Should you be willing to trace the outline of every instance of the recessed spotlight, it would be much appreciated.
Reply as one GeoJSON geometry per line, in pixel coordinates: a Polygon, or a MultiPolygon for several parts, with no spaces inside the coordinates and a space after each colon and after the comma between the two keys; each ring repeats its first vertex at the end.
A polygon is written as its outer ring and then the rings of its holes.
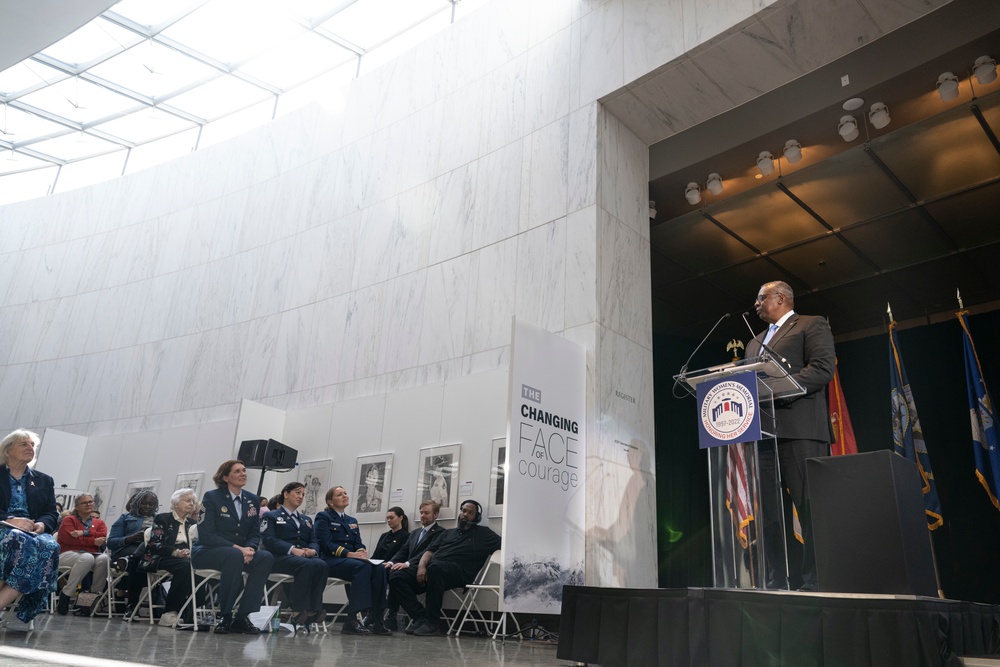
{"type": "Polygon", "coordinates": [[[714,195],[717,196],[723,191],[723,184],[720,175],[717,173],[711,173],[708,177],[706,187],[706,189],[714,195]]]}
{"type": "Polygon", "coordinates": [[[883,103],[876,103],[871,106],[869,114],[869,120],[876,129],[883,129],[892,121],[887,106],[883,103]]]}
{"type": "Polygon", "coordinates": [[[842,108],[846,111],[853,111],[862,107],[865,101],[861,98],[851,98],[843,103],[842,108]]]}
{"type": "Polygon", "coordinates": [[[698,204],[701,200],[700,188],[697,183],[691,182],[687,186],[684,192],[685,197],[689,204],[693,205],[698,204]]]}
{"type": "Polygon", "coordinates": [[[988,85],[997,79],[996,60],[987,55],[976,58],[973,69],[974,74],[978,82],[982,85],[988,85]]]}
{"type": "Polygon", "coordinates": [[[958,95],[959,82],[958,77],[951,72],[944,72],[938,78],[936,86],[939,96],[942,101],[949,101],[955,99],[958,95]]]}
{"type": "Polygon", "coordinates": [[[783,153],[788,162],[792,164],[799,162],[802,158],[801,144],[797,141],[793,139],[786,141],[783,153]]]}
{"type": "Polygon", "coordinates": [[[842,117],[838,126],[838,132],[845,142],[850,142],[854,140],[859,136],[859,132],[856,119],[851,115],[846,115],[842,117]]]}
{"type": "Polygon", "coordinates": [[[768,151],[762,151],[758,157],[756,163],[759,170],[762,175],[770,175],[774,170],[774,166],[773,155],[768,151]]]}

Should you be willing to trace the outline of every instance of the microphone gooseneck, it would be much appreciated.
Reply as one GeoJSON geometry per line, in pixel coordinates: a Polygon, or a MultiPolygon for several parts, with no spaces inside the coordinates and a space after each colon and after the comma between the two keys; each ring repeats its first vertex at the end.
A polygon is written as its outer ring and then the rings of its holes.
{"type": "Polygon", "coordinates": [[[728,312],[721,316],[701,341],[696,347],[680,370],[679,375],[684,375],[686,372],[691,361],[697,352],[726,317],[727,319],[732,314],[728,312]]]}
{"type": "MultiPolygon", "coordinates": [[[[763,342],[763,338],[759,342],[762,349],[769,353],[773,357],[778,359],[787,366],[790,366],[786,358],[777,353],[770,347],[763,342]]],[[[747,318],[750,311],[746,311],[742,314],[742,318],[751,334],[753,340],[757,338],[747,318]]]]}

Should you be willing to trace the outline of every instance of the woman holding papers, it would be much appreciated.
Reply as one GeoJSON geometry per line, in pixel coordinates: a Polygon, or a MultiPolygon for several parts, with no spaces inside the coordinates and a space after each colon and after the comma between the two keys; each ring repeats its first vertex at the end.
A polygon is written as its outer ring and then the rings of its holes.
{"type": "Polygon", "coordinates": [[[36,433],[21,429],[11,433],[0,442],[0,610],[9,605],[21,596],[16,616],[27,624],[40,612],[50,591],[55,591],[58,576],[59,547],[52,534],[56,529],[59,517],[55,507],[54,483],[51,477],[27,467],[34,458],[39,439],[36,433]]]}

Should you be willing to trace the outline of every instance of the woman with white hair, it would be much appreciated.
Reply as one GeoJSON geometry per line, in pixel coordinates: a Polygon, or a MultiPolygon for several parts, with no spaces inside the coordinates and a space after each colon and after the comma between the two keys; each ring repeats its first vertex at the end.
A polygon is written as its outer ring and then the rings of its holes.
{"type": "Polygon", "coordinates": [[[0,443],[0,548],[0,610],[21,596],[16,616],[27,624],[40,612],[50,592],[55,590],[58,577],[59,546],[51,534],[57,529],[59,515],[56,511],[53,478],[30,468],[28,464],[34,459],[39,437],[34,432],[18,429],[6,436],[0,443]]]}
{"type": "MultiPolygon", "coordinates": [[[[139,573],[154,572],[161,570],[169,571],[172,575],[170,588],[165,602],[164,611],[158,624],[165,627],[175,627],[179,621],[178,614],[192,591],[191,560],[191,545],[197,537],[197,517],[199,506],[195,492],[190,487],[175,490],[170,498],[171,511],[159,514],[154,518],[148,543],[138,566],[139,573]]],[[[185,617],[184,622],[190,622],[194,619],[185,617]]],[[[190,606],[185,616],[190,613],[190,606]]]]}

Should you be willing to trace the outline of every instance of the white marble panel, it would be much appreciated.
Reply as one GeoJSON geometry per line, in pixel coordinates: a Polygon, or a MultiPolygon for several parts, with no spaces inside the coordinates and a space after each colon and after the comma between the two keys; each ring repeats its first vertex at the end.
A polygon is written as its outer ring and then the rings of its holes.
{"type": "Polygon", "coordinates": [[[747,19],[753,14],[753,3],[749,0],[683,0],[684,42],[684,50],[689,51],[747,19]]]}
{"type": "MultiPolygon", "coordinates": [[[[526,133],[535,131],[566,115],[570,109],[570,78],[571,60],[570,56],[571,32],[568,27],[530,49],[527,53],[524,129],[526,133]]],[[[535,3],[539,4],[564,4],[564,0],[555,0],[551,3],[535,3]]]]}
{"type": "Polygon", "coordinates": [[[292,253],[292,242],[286,238],[264,246],[261,262],[257,269],[254,282],[254,294],[253,317],[257,318],[283,311],[285,307],[290,276],[289,269],[294,260],[292,253]]]}
{"type": "Polygon", "coordinates": [[[132,347],[108,351],[103,354],[103,361],[100,366],[99,374],[100,378],[97,382],[92,414],[88,417],[90,421],[114,420],[119,413],[126,384],[134,354],[132,347]]]}
{"type": "MultiPolygon", "coordinates": [[[[187,299],[179,299],[177,290],[180,283],[181,273],[175,273],[157,277],[139,284],[148,284],[148,289],[146,295],[147,300],[142,303],[132,304],[136,310],[128,313],[124,305],[119,315],[119,323],[136,317],[141,318],[136,341],[141,344],[165,338],[167,330],[173,330],[173,324],[171,318],[174,300],[187,301],[187,299]]],[[[126,295],[130,294],[127,289],[126,295]]]]}
{"type": "Polygon", "coordinates": [[[380,261],[388,263],[388,277],[399,276],[422,268],[428,265],[432,230],[438,221],[435,216],[438,194],[435,181],[430,181],[405,192],[395,199],[396,209],[393,213],[392,245],[387,256],[380,261]]]}
{"type": "Polygon", "coordinates": [[[474,259],[471,253],[427,268],[420,338],[420,352],[417,362],[421,365],[459,357],[466,350],[466,340],[470,319],[469,314],[474,311],[474,304],[470,304],[470,287],[469,278],[474,259]]]}
{"type": "Polygon", "coordinates": [[[574,6],[578,0],[549,0],[545,2],[540,2],[528,0],[517,0],[521,3],[527,5],[528,45],[533,47],[568,27],[573,18],[574,6]]]}
{"type": "Polygon", "coordinates": [[[371,136],[367,136],[345,146],[336,153],[335,169],[331,163],[330,182],[334,189],[333,208],[330,213],[332,218],[338,218],[361,209],[366,198],[367,184],[369,173],[369,158],[372,140],[371,136]]]}
{"type": "Polygon", "coordinates": [[[474,222],[471,247],[478,248],[515,235],[519,229],[521,174],[523,155],[523,142],[516,141],[480,159],[478,165],[478,176],[476,180],[475,205],[473,210],[474,222]]]}
{"type": "Polygon", "coordinates": [[[266,391],[267,395],[272,396],[290,393],[301,390],[305,386],[305,380],[309,367],[307,334],[314,329],[315,305],[309,305],[288,310],[281,314],[281,320],[275,344],[275,351],[269,375],[266,391]]]}
{"type": "Polygon", "coordinates": [[[881,35],[880,30],[867,12],[854,0],[829,0],[821,4],[810,3],[799,0],[775,11],[762,19],[763,24],[803,72],[809,72],[869,43],[881,35]]]}
{"type": "Polygon", "coordinates": [[[485,26],[485,33],[483,37],[483,44],[485,48],[484,71],[490,71],[514,60],[528,49],[529,24],[528,17],[529,6],[534,3],[516,1],[514,2],[492,2],[476,11],[485,26]]]}
{"type": "Polygon", "coordinates": [[[636,87],[621,97],[609,102],[607,107],[617,114],[617,105],[622,105],[621,117],[637,118],[641,113],[649,117],[639,120],[641,128],[631,128],[649,144],[732,108],[734,103],[714,82],[710,80],[689,60],[685,59],[648,81],[636,87]],[[634,95],[638,104],[642,105],[641,111],[632,112],[627,98],[629,94],[634,95]]]}
{"type": "MultiPolygon", "coordinates": [[[[271,240],[272,228],[281,219],[282,207],[280,200],[278,179],[272,179],[262,183],[258,183],[249,188],[246,208],[240,228],[240,234],[237,250],[243,251],[266,245],[271,240]]],[[[214,231],[214,223],[209,216],[216,212],[219,205],[216,200],[196,207],[194,220],[192,226],[192,235],[201,230],[196,252],[190,248],[187,252],[195,252],[198,259],[195,263],[207,261],[211,248],[214,231]]]]}
{"type": "Polygon", "coordinates": [[[52,380],[49,385],[47,393],[41,407],[42,412],[37,423],[48,425],[60,425],[65,423],[72,399],[79,371],[83,364],[83,357],[76,356],[57,360],[52,370],[52,380]]]}
{"type": "Polygon", "coordinates": [[[105,359],[106,353],[84,355],[80,358],[81,362],[72,388],[68,403],[68,409],[64,419],[64,424],[80,424],[90,421],[96,401],[97,393],[100,386],[101,372],[105,359]]]}
{"type": "Polygon", "coordinates": [[[447,96],[436,105],[434,112],[440,119],[440,129],[433,129],[432,140],[437,139],[440,144],[440,153],[437,168],[437,174],[443,174],[474,160],[479,154],[483,117],[484,81],[480,79],[447,96]]]}
{"type": "Polygon", "coordinates": [[[62,280],[67,281],[66,288],[72,292],[86,292],[99,289],[104,285],[114,241],[114,234],[106,232],[87,238],[81,254],[84,259],[80,266],[79,273],[72,281],[69,276],[63,276],[62,280]]]}
{"type": "Polygon", "coordinates": [[[566,221],[565,326],[567,328],[595,321],[598,315],[597,285],[599,252],[603,252],[603,248],[599,249],[597,233],[597,220],[598,212],[595,205],[568,214],[566,221]]]}
{"type": "Polygon", "coordinates": [[[61,299],[53,299],[47,303],[51,304],[42,323],[35,344],[35,348],[32,359],[36,360],[51,359],[57,357],[67,330],[71,325],[71,316],[73,311],[74,299],[69,297],[61,299]]]}
{"type": "MultiPolygon", "coordinates": [[[[143,323],[143,316],[147,310],[148,300],[155,284],[155,279],[126,285],[116,320],[111,323],[116,327],[111,334],[110,348],[116,348],[134,345],[138,339],[139,331],[143,323]]],[[[163,307],[169,309],[169,302],[163,307]]]]}
{"type": "Polygon", "coordinates": [[[35,354],[38,347],[39,339],[43,334],[52,320],[58,307],[58,301],[52,300],[23,306],[24,316],[13,345],[8,363],[13,364],[30,362],[35,360],[35,354]]]}
{"type": "Polygon", "coordinates": [[[517,316],[548,331],[559,331],[565,327],[566,263],[566,218],[562,218],[522,234],[517,237],[518,245],[516,291],[516,312],[517,316]]]}
{"type": "Polygon", "coordinates": [[[486,27],[483,21],[474,15],[452,25],[443,34],[447,56],[447,69],[446,90],[449,94],[464,88],[484,74],[486,50],[484,39],[486,32],[486,27]]]}
{"type": "Polygon", "coordinates": [[[132,265],[136,255],[140,223],[118,229],[114,234],[114,244],[112,248],[111,255],[108,259],[109,264],[104,286],[110,287],[128,283],[132,265]]]}
{"type": "Polygon", "coordinates": [[[623,10],[624,58],[624,79],[626,83],[633,81],[684,53],[684,21],[683,4],[679,2],[664,2],[657,0],[625,0],[623,10]]]}
{"type": "Polygon", "coordinates": [[[570,114],[569,123],[567,179],[568,187],[568,212],[572,212],[596,203],[597,145],[597,120],[599,107],[597,103],[592,103],[575,111],[570,114]]]}
{"type": "Polygon", "coordinates": [[[311,388],[322,387],[336,383],[340,380],[341,356],[347,319],[347,310],[349,298],[346,294],[320,301],[315,304],[316,310],[308,341],[308,365],[304,385],[311,388]]]}
{"type": "Polygon", "coordinates": [[[383,76],[382,69],[376,69],[353,81],[350,86],[345,89],[347,97],[344,115],[345,119],[342,136],[345,145],[355,142],[361,138],[369,135],[383,126],[382,119],[381,104],[384,98],[384,86],[386,82],[383,76]]]}
{"type": "Polygon", "coordinates": [[[84,354],[86,350],[88,335],[91,330],[101,295],[101,292],[93,291],[72,298],[72,310],[67,327],[63,332],[61,345],[57,353],[58,357],[70,357],[84,354]]]}
{"type": "Polygon", "coordinates": [[[352,380],[374,376],[377,372],[384,333],[382,329],[383,321],[383,312],[387,302],[387,283],[380,283],[375,285],[359,289],[350,294],[347,306],[347,314],[340,370],[341,381],[352,380]]]}
{"type": "Polygon", "coordinates": [[[528,58],[523,54],[489,73],[485,78],[483,111],[484,115],[480,149],[480,154],[486,154],[505,146],[522,137],[524,133],[526,67],[528,58]]]}
{"type": "Polygon", "coordinates": [[[239,396],[246,399],[259,400],[265,396],[272,365],[274,361],[276,342],[280,326],[281,315],[279,314],[253,320],[250,327],[242,371],[239,396]]]}
{"type": "Polygon", "coordinates": [[[872,17],[882,33],[886,33],[913,21],[936,8],[947,4],[948,0],[892,0],[875,2],[865,1],[861,3],[868,15],[872,17]]]}
{"type": "Polygon", "coordinates": [[[183,384],[184,390],[181,394],[179,407],[183,410],[196,409],[208,405],[233,402],[240,397],[240,385],[244,354],[251,326],[247,322],[191,336],[183,384]]]}
{"type": "Polygon", "coordinates": [[[618,219],[628,225],[643,237],[648,239],[648,151],[641,140],[611,114],[603,112],[598,115],[599,134],[598,145],[599,166],[597,203],[618,219]]]}
{"type": "Polygon", "coordinates": [[[191,293],[194,297],[194,314],[190,331],[203,331],[220,327],[226,324],[225,317],[230,295],[234,289],[233,278],[238,264],[237,257],[230,256],[206,265],[204,271],[190,270],[191,275],[201,275],[204,282],[191,293]]]}
{"type": "Polygon", "coordinates": [[[293,260],[289,268],[290,274],[286,303],[286,308],[294,308],[315,302],[319,288],[317,280],[321,274],[321,263],[323,259],[328,230],[326,226],[319,226],[301,233],[291,239],[293,260]]]}
{"type": "Polygon", "coordinates": [[[0,415],[8,430],[21,427],[15,420],[17,409],[24,387],[28,380],[33,364],[28,363],[9,365],[2,369],[2,376],[0,376],[0,415]]]}
{"type": "Polygon", "coordinates": [[[623,0],[610,0],[580,19],[580,103],[586,103],[595,100],[623,86],[626,82],[624,77],[623,14],[623,0]]]}
{"type": "Polygon", "coordinates": [[[478,352],[509,345],[511,328],[511,319],[515,311],[515,286],[517,282],[518,236],[481,249],[474,254],[475,288],[474,300],[475,306],[475,316],[471,352],[478,352]]]}
{"type": "Polygon", "coordinates": [[[650,251],[649,241],[599,208],[598,212],[599,264],[599,307],[601,324],[647,348],[652,346],[650,251]]]}
{"type": "Polygon", "coordinates": [[[377,362],[377,373],[384,373],[417,366],[421,348],[421,333],[427,275],[427,270],[421,270],[391,279],[386,287],[385,298],[386,298],[381,329],[385,333],[377,362]]]}
{"type": "Polygon", "coordinates": [[[42,415],[48,389],[53,380],[53,375],[57,362],[53,360],[36,362],[32,364],[20,392],[18,405],[13,420],[15,424],[38,425],[42,415]]]}
{"type": "Polygon", "coordinates": [[[755,23],[694,57],[695,64],[717,83],[736,104],[740,104],[772,90],[801,75],[802,71],[759,23],[755,23]]]}
{"type": "MultiPolygon", "coordinates": [[[[169,310],[169,314],[164,324],[164,328],[161,336],[156,336],[148,340],[140,340],[144,343],[161,338],[168,338],[178,336],[187,335],[196,331],[196,321],[200,305],[198,297],[207,283],[208,266],[201,264],[176,273],[175,296],[165,305],[169,310]]],[[[148,308],[156,308],[158,304],[154,303],[150,304],[148,308]]]]}
{"type": "Polygon", "coordinates": [[[434,223],[430,231],[430,241],[428,261],[432,264],[448,260],[471,250],[477,205],[476,196],[476,181],[479,168],[478,162],[472,162],[445,174],[438,178],[436,182],[437,198],[433,215],[434,223]]]}
{"type": "Polygon", "coordinates": [[[43,248],[33,248],[20,253],[13,255],[17,267],[12,271],[6,292],[5,305],[22,304],[29,302],[34,278],[43,252],[43,248]]]}
{"type": "Polygon", "coordinates": [[[429,105],[409,115],[389,128],[389,149],[390,166],[395,175],[393,189],[386,196],[405,191],[416,186],[432,181],[438,174],[437,170],[443,143],[436,125],[438,118],[435,105],[429,105]]]}
{"type": "Polygon", "coordinates": [[[237,252],[244,217],[251,188],[246,188],[218,199],[219,205],[217,217],[212,221],[210,227],[213,231],[208,260],[212,261],[233,255],[237,252]]]}
{"type": "Polygon", "coordinates": [[[393,199],[381,202],[362,211],[358,231],[356,256],[352,281],[352,288],[356,290],[384,281],[389,277],[390,268],[386,259],[390,254],[395,241],[397,202],[393,199]]]}
{"type": "Polygon", "coordinates": [[[53,298],[58,296],[59,284],[59,276],[62,270],[67,267],[67,263],[71,267],[77,264],[76,258],[67,256],[68,242],[44,247],[31,285],[31,301],[39,301],[53,298]]]}
{"type": "Polygon", "coordinates": [[[564,117],[557,121],[544,127],[530,136],[530,175],[528,197],[528,212],[527,219],[522,221],[522,231],[551,221],[566,215],[568,204],[569,117],[564,117]]]}
{"type": "Polygon", "coordinates": [[[191,337],[182,337],[162,341],[155,346],[156,355],[151,361],[151,365],[146,372],[149,379],[149,384],[145,405],[139,414],[164,413],[178,409],[180,395],[185,389],[183,382],[191,337]]]}
{"type": "Polygon", "coordinates": [[[250,320],[253,315],[253,306],[256,296],[255,285],[259,271],[261,271],[264,260],[265,248],[258,248],[236,255],[234,271],[232,281],[232,287],[226,307],[223,322],[227,325],[250,320]]]}
{"type": "Polygon", "coordinates": [[[355,269],[355,257],[358,245],[357,240],[360,225],[361,213],[357,212],[332,221],[324,226],[325,232],[317,277],[317,301],[350,291],[355,269]]]}
{"type": "Polygon", "coordinates": [[[20,327],[26,310],[23,306],[12,306],[6,308],[0,309],[0,367],[4,366],[9,363],[10,358],[13,347],[18,336],[20,327]]]}

